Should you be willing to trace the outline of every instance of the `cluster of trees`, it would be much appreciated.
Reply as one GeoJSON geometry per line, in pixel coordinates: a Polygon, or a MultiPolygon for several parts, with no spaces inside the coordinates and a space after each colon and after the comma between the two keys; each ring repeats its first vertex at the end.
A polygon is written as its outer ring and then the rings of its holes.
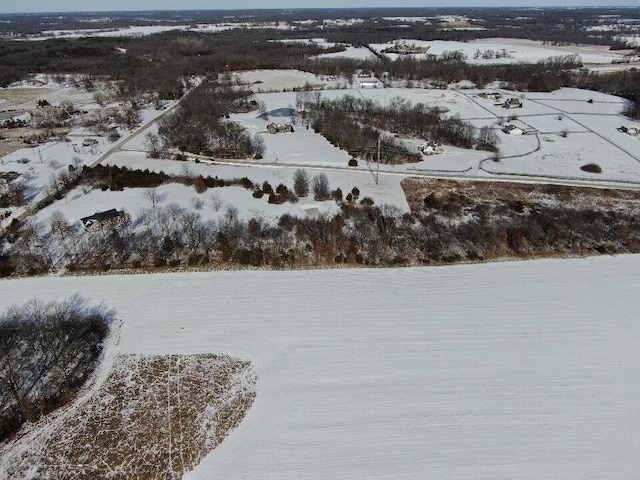
{"type": "Polygon", "coordinates": [[[467,79],[473,82],[481,89],[487,84],[497,80],[509,83],[517,90],[548,91],[569,85],[573,75],[572,70],[582,66],[580,59],[575,55],[560,56],[534,63],[518,63],[502,65],[490,64],[477,65],[465,62],[463,56],[450,51],[446,58],[439,58],[429,55],[425,60],[407,56],[402,56],[392,61],[387,59],[342,59],[338,61],[331,59],[307,59],[300,67],[305,70],[320,74],[339,74],[352,75],[360,71],[370,71],[379,77],[392,80],[419,81],[427,80],[433,84],[444,86],[467,79]]]}
{"type": "Polygon", "coordinates": [[[166,145],[187,152],[231,158],[261,158],[264,151],[264,142],[260,136],[252,135],[237,123],[225,120],[229,113],[244,112],[258,109],[258,104],[252,97],[252,93],[229,75],[224,75],[219,78],[209,78],[185,97],[175,111],[161,120],[159,133],[166,145]]]}
{"type": "Polygon", "coordinates": [[[253,182],[246,177],[229,179],[221,179],[217,177],[185,175],[175,176],[169,175],[162,172],[153,172],[148,170],[133,170],[126,167],[120,167],[116,165],[97,165],[94,167],[84,166],[82,170],[82,176],[78,179],[82,185],[99,188],[103,190],[120,191],[126,188],[142,188],[149,189],[157,187],[165,183],[181,183],[185,185],[192,186],[200,193],[204,192],[208,188],[231,186],[240,186],[250,190],[255,188],[253,182]]]}
{"type": "MultiPolygon", "coordinates": [[[[309,56],[345,49],[342,47],[324,48],[313,43],[288,43],[269,41],[275,38],[284,38],[284,34],[274,31],[255,29],[235,29],[214,34],[175,31],[134,38],[89,37],[85,38],[58,38],[37,42],[12,41],[0,39],[0,87],[23,79],[34,73],[66,73],[86,75],[88,79],[107,78],[120,81],[117,94],[122,98],[134,98],[146,93],[158,93],[162,99],[172,99],[180,97],[184,91],[184,79],[191,75],[206,75],[218,72],[259,68],[292,68],[303,59],[309,56]]],[[[86,87],[91,88],[92,82],[87,82],[86,87]]]]}
{"type": "Polygon", "coordinates": [[[28,190],[27,182],[22,179],[16,180],[0,184],[0,208],[16,207],[24,205],[28,190]]]}
{"type": "MultiPolygon", "coordinates": [[[[393,98],[389,104],[383,105],[368,99],[361,99],[348,95],[332,101],[323,99],[300,92],[297,96],[296,104],[301,110],[302,121],[310,125],[335,145],[345,149],[355,157],[374,159],[377,154],[377,139],[381,138],[381,161],[388,163],[402,163],[420,160],[420,155],[409,150],[391,137],[382,135],[381,130],[428,140],[432,140],[464,148],[472,148],[476,143],[474,126],[455,116],[443,118],[439,112],[421,103],[413,104],[408,100],[398,97],[393,98]]],[[[494,135],[492,146],[497,146],[497,139],[494,135]]]]}
{"type": "Polygon", "coordinates": [[[71,400],[93,371],[98,361],[104,339],[114,318],[114,313],[103,306],[91,306],[82,297],[74,296],[64,301],[45,303],[35,300],[23,305],[14,307],[0,315],[0,411],[0,441],[6,440],[17,431],[24,422],[32,422],[71,400]]]}

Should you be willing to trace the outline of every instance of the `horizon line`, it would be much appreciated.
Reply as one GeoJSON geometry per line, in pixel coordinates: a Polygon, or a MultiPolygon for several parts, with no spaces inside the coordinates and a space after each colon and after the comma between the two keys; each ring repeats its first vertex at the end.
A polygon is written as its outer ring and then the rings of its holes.
{"type": "Polygon", "coordinates": [[[400,6],[378,7],[300,7],[266,8],[262,7],[252,8],[196,8],[176,9],[172,8],[119,10],[74,10],[27,12],[8,12],[0,13],[0,16],[5,15],[47,15],[54,14],[58,15],[75,14],[136,13],[171,12],[230,12],[263,11],[267,12],[286,11],[343,11],[358,10],[362,11],[385,10],[454,10],[458,9],[473,10],[523,10],[568,9],[572,10],[589,9],[640,9],[640,6],[620,5],[584,5],[578,6],[564,5],[542,6],[529,5],[521,6],[468,6],[460,5],[443,7],[425,6],[400,6]]]}

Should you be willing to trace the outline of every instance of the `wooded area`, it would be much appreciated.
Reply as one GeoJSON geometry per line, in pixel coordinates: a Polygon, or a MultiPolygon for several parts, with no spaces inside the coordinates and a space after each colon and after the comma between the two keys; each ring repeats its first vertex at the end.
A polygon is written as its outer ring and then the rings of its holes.
{"type": "Polygon", "coordinates": [[[77,391],[87,380],[95,368],[110,325],[114,318],[114,313],[102,305],[90,306],[82,297],[74,296],[64,301],[45,303],[35,300],[20,306],[16,306],[0,315],[0,430],[0,441],[4,441],[17,431],[24,422],[32,422],[73,399],[77,391]]]}

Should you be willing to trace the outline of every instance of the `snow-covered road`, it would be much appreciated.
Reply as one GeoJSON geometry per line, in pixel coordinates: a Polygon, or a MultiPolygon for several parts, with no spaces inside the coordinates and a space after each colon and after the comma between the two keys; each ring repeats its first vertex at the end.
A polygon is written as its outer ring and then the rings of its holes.
{"type": "Polygon", "coordinates": [[[47,300],[77,293],[115,308],[123,321],[120,350],[141,353],[229,353],[252,361],[258,373],[258,396],[243,423],[188,477],[196,479],[392,479],[634,479],[640,469],[640,324],[638,320],[640,281],[640,255],[569,260],[547,260],[429,268],[276,272],[254,271],[26,279],[1,281],[0,309],[35,296],[47,300]]]}

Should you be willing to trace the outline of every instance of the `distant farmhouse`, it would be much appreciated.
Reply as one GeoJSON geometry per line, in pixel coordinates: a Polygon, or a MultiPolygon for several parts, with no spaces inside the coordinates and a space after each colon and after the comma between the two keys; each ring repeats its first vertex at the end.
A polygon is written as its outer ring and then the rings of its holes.
{"type": "Polygon", "coordinates": [[[522,108],[523,106],[522,102],[519,98],[513,97],[512,98],[506,99],[502,106],[507,109],[516,108],[522,108]]]}
{"type": "Polygon", "coordinates": [[[640,134],[640,129],[637,127],[630,127],[622,126],[618,128],[620,132],[635,136],[640,134]]]}
{"type": "Polygon", "coordinates": [[[278,124],[272,123],[267,126],[267,131],[271,134],[283,133],[294,132],[294,127],[290,124],[278,124]]]}
{"type": "Polygon", "coordinates": [[[495,101],[499,101],[502,99],[502,95],[500,93],[496,92],[482,92],[478,94],[478,97],[481,98],[495,101]]]}
{"type": "Polygon", "coordinates": [[[382,82],[375,77],[370,74],[366,73],[359,73],[357,77],[356,86],[359,88],[383,88],[384,86],[382,82]]]}
{"type": "Polygon", "coordinates": [[[82,143],[82,144],[84,147],[88,147],[98,145],[98,140],[91,138],[85,138],[82,143]]]}
{"type": "Polygon", "coordinates": [[[419,151],[423,153],[425,155],[431,155],[438,154],[442,152],[442,148],[440,143],[434,141],[430,141],[423,144],[419,147],[419,151]]]}
{"type": "Polygon", "coordinates": [[[119,211],[115,209],[112,209],[101,212],[98,212],[93,215],[81,218],[80,222],[85,229],[93,229],[108,224],[117,224],[126,219],[126,215],[124,211],[119,211]]]}
{"type": "Polygon", "coordinates": [[[522,135],[525,133],[523,129],[515,125],[511,124],[506,124],[502,129],[503,132],[510,135],[522,135]]]}

